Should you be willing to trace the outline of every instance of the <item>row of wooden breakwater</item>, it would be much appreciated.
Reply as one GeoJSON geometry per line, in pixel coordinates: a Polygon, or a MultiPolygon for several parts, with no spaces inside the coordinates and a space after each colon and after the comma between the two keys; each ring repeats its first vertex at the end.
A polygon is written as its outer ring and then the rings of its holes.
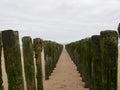
{"type": "Polygon", "coordinates": [[[100,35],[93,35],[92,37],[83,39],[79,41],[73,42],[69,44],[66,45],[66,48],[72,59],[75,64],[76,64],[77,68],[77,69],[81,74],[82,79],[85,83],[85,87],[90,89],[91,90],[117,90],[117,77],[118,59],[118,33],[115,31],[109,30],[105,30],[107,31],[102,31],[101,30],[100,35]]]}
{"type": "MultiPolygon", "coordinates": [[[[43,41],[42,39],[38,38],[33,39],[33,43],[30,36],[26,36],[22,38],[22,49],[23,55],[24,67],[26,83],[27,90],[43,90],[43,76],[41,58],[41,53],[44,48],[45,66],[45,78],[48,79],[55,67],[62,50],[63,46],[62,45],[55,42],[49,41],[43,41]],[[35,73],[35,65],[37,70],[35,73]],[[35,64],[34,62],[35,59],[35,64]],[[37,80],[37,84],[36,82],[37,80]]],[[[4,31],[3,30],[0,34],[0,58],[1,56],[2,47],[3,49],[5,62],[5,66],[8,80],[8,90],[24,90],[24,84],[22,67],[21,58],[21,53],[19,41],[19,35],[18,31],[8,30],[4,31]]],[[[4,90],[3,85],[2,75],[1,66],[1,58],[0,61],[0,90],[4,90]]]]}

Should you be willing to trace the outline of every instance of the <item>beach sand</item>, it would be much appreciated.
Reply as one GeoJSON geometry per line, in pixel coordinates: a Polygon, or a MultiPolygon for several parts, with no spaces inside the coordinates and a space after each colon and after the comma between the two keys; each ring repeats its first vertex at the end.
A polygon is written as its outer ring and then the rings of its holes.
{"type": "Polygon", "coordinates": [[[70,57],[66,51],[65,48],[62,52],[62,53],[58,62],[55,69],[50,77],[50,79],[45,81],[44,84],[44,90],[90,90],[85,88],[84,87],[84,83],[82,82],[82,78],[81,78],[79,73],[77,72],[75,64],[73,63],[70,57]]]}

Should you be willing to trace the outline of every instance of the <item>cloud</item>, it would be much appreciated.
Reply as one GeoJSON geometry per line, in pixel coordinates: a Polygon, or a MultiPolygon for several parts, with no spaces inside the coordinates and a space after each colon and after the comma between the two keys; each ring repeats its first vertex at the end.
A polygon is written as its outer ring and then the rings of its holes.
{"type": "Polygon", "coordinates": [[[1,0],[0,7],[0,28],[1,30],[8,29],[12,29],[19,30],[20,34],[20,38],[21,37],[25,35],[29,35],[33,37],[41,37],[44,39],[50,39],[61,42],[68,42],[81,39],[87,37],[89,37],[94,34],[99,34],[100,30],[111,29],[116,30],[117,26],[120,21],[120,17],[119,19],[120,13],[120,1],[118,0],[70,0],[1,0]]]}

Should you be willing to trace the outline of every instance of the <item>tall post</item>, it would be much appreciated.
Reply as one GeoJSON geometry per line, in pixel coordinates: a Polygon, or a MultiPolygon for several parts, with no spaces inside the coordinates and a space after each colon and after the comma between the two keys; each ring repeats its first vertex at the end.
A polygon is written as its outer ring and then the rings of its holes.
{"type": "Polygon", "coordinates": [[[8,86],[9,90],[24,90],[23,78],[22,74],[22,70],[21,57],[20,49],[19,40],[19,36],[17,31],[7,30],[5,31],[4,32],[3,30],[2,35],[3,48],[5,60],[5,64],[8,80],[8,86]]]}
{"type": "Polygon", "coordinates": [[[3,84],[2,86],[3,82],[2,77],[2,73],[1,62],[1,58],[2,46],[2,40],[1,31],[0,34],[0,90],[3,90],[3,84]]]}
{"type": "Polygon", "coordinates": [[[34,41],[34,45],[35,55],[36,61],[37,75],[36,73],[37,81],[37,90],[43,90],[43,81],[42,77],[43,79],[42,75],[42,71],[41,58],[42,47],[42,43],[43,41],[39,38],[38,38],[34,39],[33,43],[34,41]]]}
{"type": "Polygon", "coordinates": [[[25,74],[27,86],[27,90],[36,90],[35,79],[35,68],[34,64],[33,51],[33,46],[31,37],[27,36],[28,37],[23,37],[22,40],[23,53],[24,63],[25,74]]]}
{"type": "Polygon", "coordinates": [[[102,81],[103,89],[101,90],[117,90],[117,75],[118,59],[118,35],[116,31],[106,30],[107,31],[102,31],[100,34],[101,49],[101,53],[102,67],[101,69],[102,73],[102,81]]]}
{"type": "Polygon", "coordinates": [[[92,61],[91,66],[91,72],[92,70],[91,77],[91,84],[92,82],[90,89],[91,90],[102,90],[102,84],[101,86],[102,81],[101,68],[101,61],[100,57],[101,59],[100,55],[101,51],[100,53],[100,35],[95,35],[91,37],[91,51],[92,55],[91,60],[92,61]]]}
{"type": "Polygon", "coordinates": [[[49,41],[44,41],[44,46],[45,60],[45,79],[48,80],[52,70],[51,65],[51,59],[52,61],[51,54],[52,49],[51,46],[51,42],[49,41]]]}

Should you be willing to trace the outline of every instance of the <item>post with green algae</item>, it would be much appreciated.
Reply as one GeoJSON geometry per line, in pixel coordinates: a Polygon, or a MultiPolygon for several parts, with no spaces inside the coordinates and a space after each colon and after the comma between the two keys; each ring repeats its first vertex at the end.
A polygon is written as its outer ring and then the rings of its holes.
{"type": "Polygon", "coordinates": [[[42,45],[43,41],[39,38],[37,38],[33,40],[34,48],[35,54],[36,64],[37,72],[36,76],[37,80],[37,90],[43,90],[43,81],[42,77],[43,79],[42,74],[42,66],[41,59],[42,45]]]}
{"type": "Polygon", "coordinates": [[[100,35],[95,35],[91,37],[91,54],[92,52],[91,57],[91,73],[92,71],[91,76],[91,83],[90,90],[102,90],[102,80],[101,67],[102,64],[101,61],[100,57],[101,59],[100,52],[101,54],[100,49],[100,35]]]}
{"type": "Polygon", "coordinates": [[[3,84],[2,76],[2,72],[1,63],[1,59],[2,47],[2,40],[1,31],[0,34],[0,90],[4,90],[2,83],[3,84]]]}
{"type": "Polygon", "coordinates": [[[85,63],[85,68],[84,66],[85,70],[85,88],[89,88],[91,85],[91,38],[86,38],[85,41],[85,50],[84,48],[85,52],[84,60],[83,60],[85,63]]]}
{"type": "Polygon", "coordinates": [[[44,48],[45,62],[45,79],[48,80],[51,73],[52,68],[51,67],[51,51],[52,53],[51,42],[49,41],[44,41],[44,48]]]}
{"type": "Polygon", "coordinates": [[[18,33],[17,31],[7,30],[5,31],[3,31],[2,34],[2,40],[4,53],[5,61],[5,66],[7,74],[8,80],[8,86],[9,90],[24,90],[24,86],[22,72],[21,56],[20,52],[19,37],[18,33]]]}
{"type": "Polygon", "coordinates": [[[82,54],[81,52],[82,58],[82,81],[86,82],[86,66],[85,68],[86,64],[86,52],[87,54],[86,47],[86,40],[84,38],[82,41],[82,54]],[[84,52],[84,53],[83,54],[83,52],[84,52]]]}
{"type": "Polygon", "coordinates": [[[26,36],[22,38],[22,42],[23,52],[24,63],[25,75],[27,86],[27,90],[36,90],[35,77],[35,71],[34,60],[33,55],[34,57],[33,52],[33,46],[31,37],[27,36],[26,36]]]}
{"type": "MultiPolygon", "coordinates": [[[[81,71],[82,71],[81,74],[82,75],[82,80],[85,82],[85,88],[88,88],[90,83],[90,63],[91,63],[89,55],[90,55],[90,41],[91,39],[90,38],[87,38],[80,41],[80,46],[79,47],[80,47],[80,49],[82,49],[82,50],[80,50],[80,53],[79,54],[80,54],[80,60],[79,60],[81,64],[79,64],[79,66],[76,67],[81,67],[80,69],[82,69],[81,71]],[[83,52],[84,52],[84,53],[83,52]],[[82,67],[81,66],[82,66],[82,67]]],[[[74,56],[76,56],[75,54],[74,56]]]]}
{"type": "Polygon", "coordinates": [[[120,24],[119,22],[118,29],[119,37],[120,39],[120,24]]]}
{"type": "Polygon", "coordinates": [[[101,59],[102,65],[101,69],[102,75],[102,81],[103,89],[101,90],[117,90],[117,75],[118,59],[118,33],[116,31],[106,30],[107,31],[102,31],[100,34],[101,51],[101,59]]]}
{"type": "Polygon", "coordinates": [[[86,42],[87,44],[87,39],[84,39],[83,42],[83,49],[84,53],[82,54],[83,56],[83,64],[82,62],[83,66],[83,69],[82,67],[83,71],[82,76],[83,74],[82,79],[85,83],[85,85],[86,89],[88,85],[87,84],[87,74],[86,73],[88,68],[87,67],[87,46],[86,42]]]}
{"type": "Polygon", "coordinates": [[[62,51],[63,47],[62,45],[52,41],[44,41],[44,50],[45,64],[45,79],[48,80],[49,78],[49,77],[53,71],[56,66],[57,63],[60,55],[62,51]]]}

